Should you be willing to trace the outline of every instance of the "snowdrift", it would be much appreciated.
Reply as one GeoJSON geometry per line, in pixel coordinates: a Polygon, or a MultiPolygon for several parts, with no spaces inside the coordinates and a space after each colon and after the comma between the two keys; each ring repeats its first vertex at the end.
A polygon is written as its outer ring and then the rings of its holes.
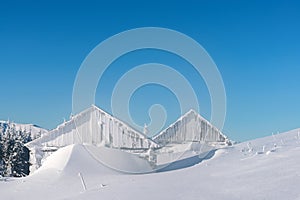
{"type": "Polygon", "coordinates": [[[91,145],[87,145],[75,144],[60,149],[52,154],[48,157],[46,159],[42,165],[35,173],[39,173],[50,169],[59,171],[68,174],[84,173],[87,174],[114,174],[122,172],[123,173],[144,173],[153,171],[153,170],[148,161],[133,154],[128,153],[117,149],[108,148],[104,147],[98,147],[91,145]]]}

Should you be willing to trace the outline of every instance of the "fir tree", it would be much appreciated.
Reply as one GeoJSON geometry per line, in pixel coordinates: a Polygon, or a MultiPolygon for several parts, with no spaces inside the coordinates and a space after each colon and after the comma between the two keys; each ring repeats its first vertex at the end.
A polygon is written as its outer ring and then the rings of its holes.
{"type": "Polygon", "coordinates": [[[24,145],[24,136],[21,130],[17,131],[16,130],[14,126],[13,125],[7,127],[5,132],[0,143],[1,143],[2,170],[1,171],[2,176],[10,177],[11,176],[16,177],[20,177],[25,176],[29,174],[29,165],[30,167],[29,158],[29,151],[24,145]]]}

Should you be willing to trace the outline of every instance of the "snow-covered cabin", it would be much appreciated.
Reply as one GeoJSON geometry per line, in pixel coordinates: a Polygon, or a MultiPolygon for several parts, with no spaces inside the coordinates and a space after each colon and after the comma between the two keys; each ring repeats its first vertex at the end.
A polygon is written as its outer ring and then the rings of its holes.
{"type": "Polygon", "coordinates": [[[130,150],[135,149],[147,149],[151,146],[158,147],[158,145],[153,141],[145,135],[135,130],[125,123],[109,114],[105,112],[99,108],[93,105],[89,108],[76,115],[72,116],[70,120],[63,123],[56,128],[43,135],[42,137],[35,140],[28,144],[29,147],[39,146],[47,148],[53,147],[58,148],[66,146],[73,144],[90,144],[98,146],[102,145],[113,148],[128,149],[130,150]]]}
{"type": "Polygon", "coordinates": [[[226,136],[209,122],[196,112],[193,110],[191,110],[185,114],[181,117],[174,123],[164,130],[159,134],[153,137],[153,140],[158,144],[162,146],[172,143],[195,142],[226,142],[226,136]]]}

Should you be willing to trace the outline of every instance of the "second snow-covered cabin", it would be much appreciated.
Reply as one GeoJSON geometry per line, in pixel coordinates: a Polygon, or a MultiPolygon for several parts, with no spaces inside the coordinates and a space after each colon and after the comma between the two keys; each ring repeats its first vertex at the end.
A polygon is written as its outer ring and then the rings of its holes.
{"type": "Polygon", "coordinates": [[[213,142],[226,142],[226,136],[209,122],[193,110],[191,110],[185,114],[181,117],[174,123],[164,130],[159,134],[153,137],[153,140],[158,144],[162,146],[173,143],[196,142],[204,142],[208,143],[213,142]]]}

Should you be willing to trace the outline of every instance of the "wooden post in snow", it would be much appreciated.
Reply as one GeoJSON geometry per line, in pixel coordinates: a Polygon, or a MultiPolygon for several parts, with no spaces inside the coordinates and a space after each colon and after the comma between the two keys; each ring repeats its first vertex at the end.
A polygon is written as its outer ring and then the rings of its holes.
{"type": "Polygon", "coordinates": [[[78,176],[80,177],[81,181],[84,191],[86,191],[87,190],[85,182],[83,177],[81,173],[79,171],[78,176]]]}

